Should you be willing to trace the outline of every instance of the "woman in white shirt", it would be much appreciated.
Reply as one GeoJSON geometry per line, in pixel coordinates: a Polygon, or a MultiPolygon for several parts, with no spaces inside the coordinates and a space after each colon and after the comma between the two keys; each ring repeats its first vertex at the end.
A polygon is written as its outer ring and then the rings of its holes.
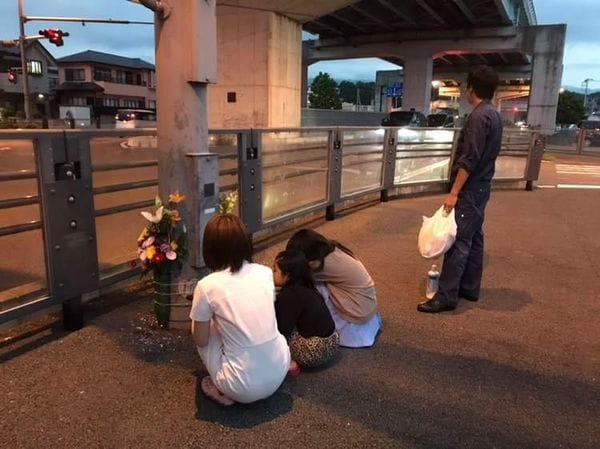
{"type": "Polygon", "coordinates": [[[274,393],[284,380],[290,365],[290,353],[285,338],[278,332],[274,306],[275,292],[271,268],[252,262],[252,244],[243,224],[236,215],[219,213],[210,219],[204,232],[202,248],[204,261],[212,273],[199,281],[195,290],[190,316],[192,323],[192,333],[200,356],[209,373],[201,382],[202,391],[209,397],[222,405],[231,405],[236,402],[249,403],[265,398],[274,393]]]}

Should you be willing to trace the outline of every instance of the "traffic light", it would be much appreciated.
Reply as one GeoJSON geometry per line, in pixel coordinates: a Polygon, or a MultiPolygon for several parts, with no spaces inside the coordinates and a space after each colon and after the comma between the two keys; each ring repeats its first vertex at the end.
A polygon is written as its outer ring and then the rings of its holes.
{"type": "Polygon", "coordinates": [[[63,38],[69,36],[69,33],[63,31],[59,29],[46,29],[44,30],[39,30],[39,34],[49,39],[50,43],[51,43],[59,47],[64,45],[63,38]]]}
{"type": "Polygon", "coordinates": [[[11,84],[15,84],[18,82],[17,73],[14,69],[9,69],[8,74],[8,80],[11,84]]]}

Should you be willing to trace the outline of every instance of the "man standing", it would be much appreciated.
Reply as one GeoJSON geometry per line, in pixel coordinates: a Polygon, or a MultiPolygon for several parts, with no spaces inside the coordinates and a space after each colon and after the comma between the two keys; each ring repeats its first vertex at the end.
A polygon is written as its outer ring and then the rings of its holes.
{"type": "Polygon", "coordinates": [[[452,165],[450,178],[451,190],[444,203],[444,209],[448,214],[454,207],[457,226],[457,236],[454,244],[445,255],[437,294],[430,300],[419,304],[417,310],[421,312],[436,313],[452,310],[456,307],[459,298],[475,301],[479,299],[483,262],[483,234],[484,210],[490,194],[491,182],[495,168],[495,161],[501,149],[502,124],[500,115],[491,101],[499,82],[498,74],[490,66],[479,66],[468,74],[466,94],[468,101],[474,108],[463,127],[458,140],[456,152],[452,165]]]}

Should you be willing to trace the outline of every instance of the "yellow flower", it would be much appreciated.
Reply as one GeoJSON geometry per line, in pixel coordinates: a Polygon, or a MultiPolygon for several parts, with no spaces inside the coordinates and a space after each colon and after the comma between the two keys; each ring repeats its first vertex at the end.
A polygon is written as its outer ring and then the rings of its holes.
{"type": "Polygon", "coordinates": [[[173,240],[170,244],[172,250],[175,251],[177,250],[178,246],[176,242],[174,241],[173,240]]]}
{"type": "Polygon", "coordinates": [[[151,260],[154,255],[155,255],[156,251],[155,247],[152,245],[146,248],[146,257],[151,260]]]}
{"type": "Polygon", "coordinates": [[[171,202],[177,204],[181,203],[185,199],[185,195],[181,195],[178,190],[174,193],[169,195],[169,202],[171,202]]]}

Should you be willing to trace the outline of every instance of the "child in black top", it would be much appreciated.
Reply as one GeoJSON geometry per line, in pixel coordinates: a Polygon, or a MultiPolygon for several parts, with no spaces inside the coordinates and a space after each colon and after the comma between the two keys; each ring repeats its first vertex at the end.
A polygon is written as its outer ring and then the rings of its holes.
{"type": "Polygon", "coordinates": [[[314,367],[322,364],[330,360],[337,350],[339,343],[339,337],[335,329],[335,324],[323,299],[315,287],[312,277],[312,272],[303,253],[297,250],[281,251],[276,257],[273,266],[275,286],[280,288],[275,304],[275,309],[279,332],[287,338],[289,343],[291,354],[293,360],[289,370],[293,374],[298,372],[298,366],[314,367]]]}

